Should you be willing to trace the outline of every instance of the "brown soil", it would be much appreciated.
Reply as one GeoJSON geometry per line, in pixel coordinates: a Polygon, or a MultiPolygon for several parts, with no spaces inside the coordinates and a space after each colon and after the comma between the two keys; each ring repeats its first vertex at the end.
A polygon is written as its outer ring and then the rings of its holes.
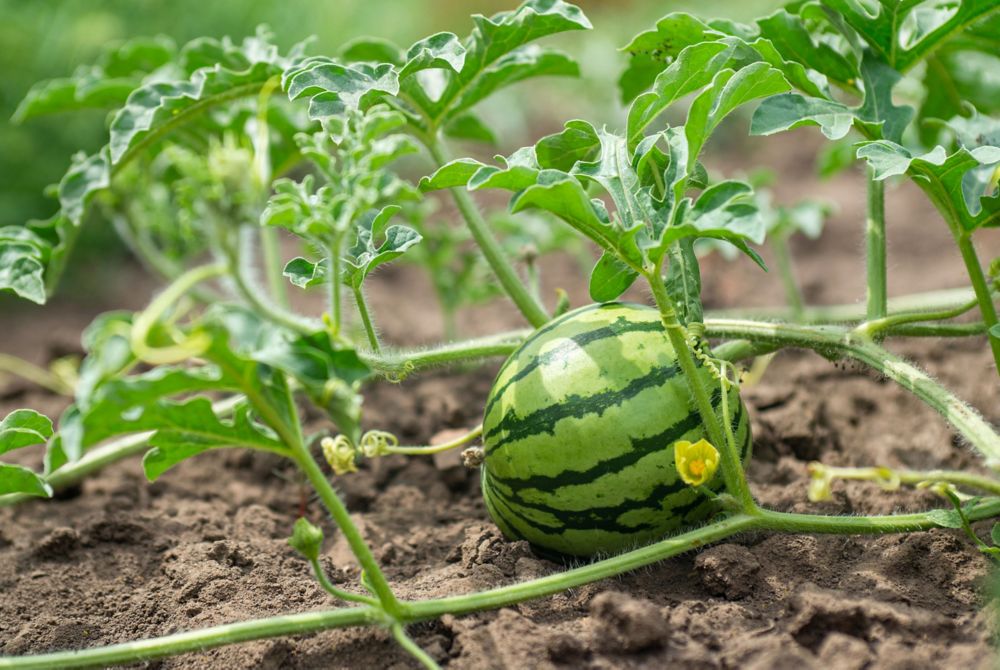
{"type": "MultiPolygon", "coordinates": [[[[754,534],[550,598],[482,614],[415,625],[410,632],[439,662],[453,668],[924,668],[991,668],[990,620],[981,610],[989,563],[960,533],[937,530],[920,534],[867,538],[754,534]]],[[[146,483],[137,462],[116,464],[53,500],[0,509],[0,654],[12,655],[113,643],[264,616],[331,606],[286,540],[305,490],[285,464],[262,454],[220,450],[186,462],[154,484],[146,483]]],[[[937,415],[897,387],[852,364],[836,364],[800,351],[779,354],[760,384],[746,391],[756,440],[750,475],[758,499],[775,509],[843,514],[889,513],[938,505],[932,494],[910,490],[886,494],[873,485],[838,483],[830,503],[808,504],[806,462],[817,459],[833,464],[974,468],[978,459],[937,415]]],[[[422,598],[471,592],[552,573],[562,567],[536,557],[525,544],[505,542],[488,519],[478,491],[478,476],[451,460],[390,457],[336,482],[401,598],[422,598]]],[[[414,666],[381,629],[349,629],[252,643],[187,655],[153,664],[163,668],[401,668],[414,666]]],[[[366,424],[395,432],[405,443],[426,443],[438,432],[477,424],[495,367],[477,372],[421,375],[400,385],[376,384],[366,391],[366,424]]],[[[820,241],[797,243],[799,271],[810,302],[850,301],[863,293],[860,234],[864,192],[856,174],[817,186],[793,181],[778,189],[779,197],[792,200],[806,189],[839,199],[840,211],[820,241]]],[[[963,270],[946,233],[919,192],[901,189],[890,192],[891,290],[893,294],[963,285],[963,270]]],[[[977,405],[994,422],[1000,421],[1000,388],[982,339],[908,342],[895,347],[977,405]]],[[[76,349],[79,330],[100,306],[58,305],[41,310],[5,305],[0,349],[40,362],[76,349]]],[[[413,269],[397,267],[376,277],[372,298],[388,342],[432,342],[440,329],[432,299],[413,269]]],[[[744,263],[710,260],[705,267],[706,298],[714,306],[774,304],[782,300],[778,282],[744,263]]],[[[308,513],[328,533],[324,562],[335,581],[352,583],[359,576],[349,551],[314,499],[308,513]]],[[[0,384],[0,414],[25,405],[56,414],[63,401],[9,380],[0,384]]],[[[473,310],[464,319],[469,333],[520,325],[514,313],[505,307],[473,310]]],[[[770,161],[787,174],[806,174],[810,135],[796,135],[806,150],[770,161]]],[[[135,293],[108,300],[110,306],[140,305],[150,292],[149,282],[129,282],[135,293]]],[[[563,262],[554,274],[566,288],[585,286],[563,262]]],[[[1000,252],[996,235],[983,237],[984,257],[1000,252]]]]}

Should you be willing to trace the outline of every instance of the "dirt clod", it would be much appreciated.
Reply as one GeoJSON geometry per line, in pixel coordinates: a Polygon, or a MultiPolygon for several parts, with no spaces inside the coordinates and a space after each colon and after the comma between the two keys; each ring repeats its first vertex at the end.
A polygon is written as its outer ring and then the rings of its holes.
{"type": "Polygon", "coordinates": [[[755,588],[757,574],[761,566],[754,554],[744,547],[734,544],[722,544],[705,550],[697,558],[695,564],[703,584],[710,593],[732,600],[747,597],[755,588]]]}
{"type": "Polygon", "coordinates": [[[633,653],[664,645],[668,640],[670,631],[658,608],[653,603],[616,591],[607,591],[597,595],[590,603],[590,612],[595,622],[593,634],[594,646],[606,652],[623,653],[633,653]]]}

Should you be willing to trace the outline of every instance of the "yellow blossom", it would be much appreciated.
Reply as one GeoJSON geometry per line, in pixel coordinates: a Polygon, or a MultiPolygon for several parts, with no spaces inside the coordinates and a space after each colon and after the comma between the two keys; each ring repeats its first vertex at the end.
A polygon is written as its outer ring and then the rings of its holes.
{"type": "Polygon", "coordinates": [[[336,438],[324,437],[321,441],[321,448],[324,456],[336,475],[340,475],[358,471],[355,461],[356,453],[355,447],[347,437],[339,434],[336,438]]]}
{"type": "Polygon", "coordinates": [[[690,486],[699,486],[705,484],[714,476],[719,464],[720,455],[717,449],[705,439],[701,439],[695,443],[682,440],[674,443],[675,461],[677,470],[682,480],[690,486]]]}

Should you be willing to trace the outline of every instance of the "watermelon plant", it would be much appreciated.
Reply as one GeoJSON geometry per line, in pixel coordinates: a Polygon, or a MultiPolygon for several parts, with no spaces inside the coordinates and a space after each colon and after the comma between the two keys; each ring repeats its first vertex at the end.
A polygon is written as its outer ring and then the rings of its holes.
{"type": "Polygon", "coordinates": [[[141,40],[109,51],[98,66],[31,89],[17,118],[83,108],[112,109],[108,146],[75,159],[57,189],[59,211],[48,220],[0,228],[0,288],[41,304],[54,290],[85,218],[110,222],[137,257],[167,284],[144,310],[101,315],[82,336],[87,356],[71,374],[6,361],[5,367],[74,397],[56,424],[30,409],[13,412],[0,422],[0,453],[46,444],[44,472],[0,463],[0,505],[45,496],[114,461],[140,453],[150,481],[208,449],[243,448],[273,453],[300,468],[358,560],[363,579],[351,589],[333,585],[319,562],[324,534],[302,517],[290,537],[329,596],[349,606],[231,624],[117,645],[0,659],[0,668],[76,667],[136,662],[248,640],[348,626],[383,626],[424,667],[437,665],[405,632],[410,623],[510,605],[613,576],[743,532],[878,534],[960,527],[1000,515],[1000,480],[972,472],[812,467],[811,499],[822,500],[837,477],[870,480],[888,489],[924,484],[941,493],[945,508],[906,514],[843,517],[772,511],[754,501],[744,471],[754,441],[739,390],[739,363],[792,346],[865,365],[937,410],[994,471],[1000,463],[1000,435],[978,411],[882,344],[887,338],[973,336],[986,341],[1000,364],[999,266],[983,266],[972,239],[979,229],[1000,225],[1000,104],[988,81],[970,80],[964,61],[996,59],[1000,1],[974,0],[932,6],[907,0],[796,2],[749,25],[672,13],[630,41],[619,90],[628,110],[617,130],[573,118],[559,131],[491,162],[450,155],[448,140],[491,143],[496,135],[476,111],[499,89],[539,76],[577,76],[571,56],[535,42],[551,34],[592,29],[582,10],[562,0],[529,0],[510,12],[475,17],[469,36],[438,32],[404,49],[380,39],[353,40],[333,56],[309,55],[305,44],[281,53],[265,30],[241,43],[202,38],[182,46],[141,40]],[[486,508],[506,537],[526,539],[544,554],[579,564],[556,574],[487,591],[419,601],[399,600],[325,470],[349,477],[361,460],[393,453],[417,456],[469,445],[481,437],[483,446],[466,449],[466,461],[480,467],[486,508]],[[863,310],[802,305],[785,242],[796,231],[817,235],[825,207],[812,202],[776,208],[748,181],[707,170],[700,157],[715,130],[753,104],[749,132],[763,136],[810,124],[868,165],[867,300],[863,310]],[[416,350],[395,349],[382,341],[365,289],[375,269],[402,258],[428,269],[446,312],[477,296],[467,286],[472,267],[486,267],[531,328],[416,350]],[[477,429],[442,446],[403,446],[387,431],[361,431],[363,386],[449,364],[477,365],[505,356],[477,429]],[[883,184],[895,176],[914,180],[941,214],[965,262],[970,288],[887,300],[883,184]],[[722,248],[765,266],[754,247],[768,239],[778,253],[790,305],[760,318],[716,316],[702,309],[700,253],[722,248]],[[571,311],[562,297],[550,309],[539,288],[540,252],[585,241],[601,252],[588,281],[593,304],[571,311]],[[291,310],[289,290],[324,290],[328,305],[320,320],[291,310]],[[473,194],[485,188],[511,192],[509,213],[485,216],[473,194]],[[649,289],[655,307],[617,302],[639,280],[649,289]],[[277,228],[300,240],[303,255],[284,262],[277,228]],[[449,198],[462,226],[432,215],[434,198],[449,198]],[[315,433],[304,419],[307,402],[330,419],[315,433]],[[956,99],[937,95],[945,83],[956,99]]]}

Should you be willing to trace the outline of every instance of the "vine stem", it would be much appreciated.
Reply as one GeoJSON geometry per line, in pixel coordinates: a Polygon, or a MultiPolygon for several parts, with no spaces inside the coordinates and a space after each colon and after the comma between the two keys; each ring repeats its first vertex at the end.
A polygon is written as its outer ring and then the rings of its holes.
{"type": "Polygon", "coordinates": [[[0,353],[0,374],[12,374],[48,390],[58,395],[73,397],[74,391],[73,387],[57,375],[46,369],[35,365],[27,361],[8,354],[0,353]]]}
{"type": "Polygon", "coordinates": [[[291,447],[294,459],[305,474],[334,520],[361,566],[370,585],[380,603],[380,609],[393,618],[397,618],[400,610],[399,602],[396,598],[372,553],[370,548],[353,522],[346,507],[301,439],[292,438],[287,444],[291,447]]]}
{"type": "Polygon", "coordinates": [[[428,446],[408,446],[390,445],[386,447],[386,453],[409,455],[432,455],[463,446],[475,440],[481,436],[483,432],[483,425],[479,424],[477,427],[465,434],[453,440],[438,445],[428,446]]]}
{"type": "Polygon", "coordinates": [[[800,321],[804,310],[804,302],[801,290],[796,280],[788,243],[788,235],[777,235],[770,244],[774,257],[779,276],[783,284],[789,309],[793,320],[800,321]]]}
{"type": "Polygon", "coordinates": [[[871,337],[898,327],[927,321],[939,321],[958,317],[976,307],[979,303],[975,298],[968,302],[949,309],[927,312],[915,312],[903,313],[887,316],[860,324],[854,329],[855,333],[871,337]]]}
{"type": "Polygon", "coordinates": [[[998,316],[990,289],[985,277],[970,235],[963,232],[955,236],[955,237],[979,304],[981,314],[987,330],[987,335],[993,355],[996,369],[1000,375],[1000,338],[994,336],[989,332],[998,322],[998,316]]]}
{"type": "MultiPolygon", "coordinates": [[[[148,441],[154,431],[149,431],[125,436],[89,450],[78,460],[66,464],[46,476],[44,481],[56,490],[73,484],[108,465],[128,457],[142,453],[148,446],[148,441]]],[[[236,405],[245,399],[241,394],[212,403],[212,411],[218,415],[224,416],[232,412],[236,405]]],[[[35,498],[25,494],[13,493],[0,496],[0,507],[10,506],[35,498]]]]}
{"type": "Polygon", "coordinates": [[[218,263],[193,268],[180,275],[153,299],[144,311],[138,314],[133,324],[131,332],[131,347],[137,358],[150,364],[167,364],[181,361],[203,352],[209,344],[209,337],[203,333],[195,333],[176,345],[160,347],[150,346],[147,341],[151,330],[167,311],[180,300],[193,288],[202,282],[222,276],[231,270],[224,264],[218,263]]]}
{"type": "Polygon", "coordinates": [[[820,464],[823,471],[829,475],[831,479],[862,481],[870,481],[881,484],[885,483],[887,475],[890,481],[900,484],[915,485],[925,482],[944,482],[1000,496],[1000,481],[990,478],[962,471],[946,470],[928,470],[924,471],[906,470],[898,470],[882,467],[839,467],[820,464]]]}
{"type": "Polygon", "coordinates": [[[742,510],[751,514],[758,509],[749,488],[742,465],[742,460],[734,443],[727,439],[721,422],[713,409],[708,391],[703,383],[682,326],[679,322],[672,302],[657,267],[648,269],[645,274],[660,312],[662,322],[667,336],[674,350],[688,386],[695,400],[696,406],[710,441],[722,452],[721,464],[727,489],[731,495],[739,501],[742,510]]]}
{"type": "MultiPolygon", "coordinates": [[[[302,334],[310,334],[319,329],[316,325],[296,314],[284,310],[273,304],[262,295],[262,291],[252,285],[247,270],[241,261],[241,255],[230,245],[222,250],[229,260],[233,269],[229,276],[232,280],[240,296],[250,305],[267,319],[281,326],[302,334]]],[[[253,229],[244,226],[241,232],[246,242],[246,237],[253,234],[253,229]]]]}
{"type": "Polygon", "coordinates": [[[336,599],[376,606],[378,605],[378,601],[366,596],[349,592],[337,587],[330,581],[318,559],[312,557],[309,561],[316,579],[320,586],[329,594],[336,599]]]}
{"type": "Polygon", "coordinates": [[[277,231],[269,227],[262,227],[259,233],[261,242],[262,259],[270,293],[278,306],[284,309],[289,309],[289,303],[286,282],[282,274],[283,270],[278,236],[277,231]]]}
{"type": "Polygon", "coordinates": [[[738,320],[710,319],[705,321],[707,333],[714,337],[729,337],[768,342],[778,345],[794,346],[816,350],[820,353],[840,352],[866,364],[911,392],[939,413],[959,431],[961,435],[985,456],[988,464],[1000,463],[1000,436],[981,415],[950,392],[917,367],[866,338],[853,335],[841,326],[809,326],[738,320]]]}
{"type": "Polygon", "coordinates": [[[373,352],[377,354],[381,351],[381,347],[377,332],[372,321],[366,298],[361,285],[352,286],[355,302],[373,352]]]}
{"type": "Polygon", "coordinates": [[[887,284],[886,232],[884,198],[884,182],[875,179],[874,170],[869,166],[867,174],[867,217],[866,221],[867,305],[866,317],[870,321],[885,318],[888,309],[887,284]]]}
{"type": "MultiPolygon", "coordinates": [[[[764,530],[783,532],[835,534],[882,534],[923,531],[940,526],[934,511],[895,515],[871,516],[828,516],[759,510],[754,514],[739,514],[623,554],[529,581],[470,594],[411,602],[400,602],[395,623],[401,624],[436,618],[446,614],[459,615],[507,606],[547,596],[649,565],[744,532],[764,530]]],[[[140,641],[81,650],[16,657],[0,657],[0,670],[46,670],[53,667],[70,668],[131,663],[223,646],[228,644],[287,635],[298,635],[339,627],[386,624],[384,615],[377,607],[363,606],[282,616],[219,626],[140,641]]],[[[1000,515],[1000,498],[982,502],[967,513],[971,522],[1000,515]]]]}
{"type": "Polygon", "coordinates": [[[378,373],[389,377],[398,378],[418,370],[430,367],[459,363],[467,363],[492,357],[510,355],[531,331],[519,330],[457,343],[451,343],[425,349],[370,352],[359,352],[359,356],[378,373]]]}
{"type": "Polygon", "coordinates": [[[397,642],[402,648],[413,656],[422,666],[428,670],[440,670],[440,667],[429,654],[417,645],[409,636],[406,632],[403,624],[399,623],[393,623],[390,628],[393,636],[397,642]]]}
{"type": "MultiPolygon", "coordinates": [[[[530,324],[536,328],[546,323],[550,317],[542,305],[531,293],[522,281],[508,259],[473,200],[466,190],[461,188],[451,188],[450,192],[475,241],[507,294],[530,324]]],[[[449,161],[441,139],[425,141],[425,145],[438,167],[442,167],[449,161]]]]}

